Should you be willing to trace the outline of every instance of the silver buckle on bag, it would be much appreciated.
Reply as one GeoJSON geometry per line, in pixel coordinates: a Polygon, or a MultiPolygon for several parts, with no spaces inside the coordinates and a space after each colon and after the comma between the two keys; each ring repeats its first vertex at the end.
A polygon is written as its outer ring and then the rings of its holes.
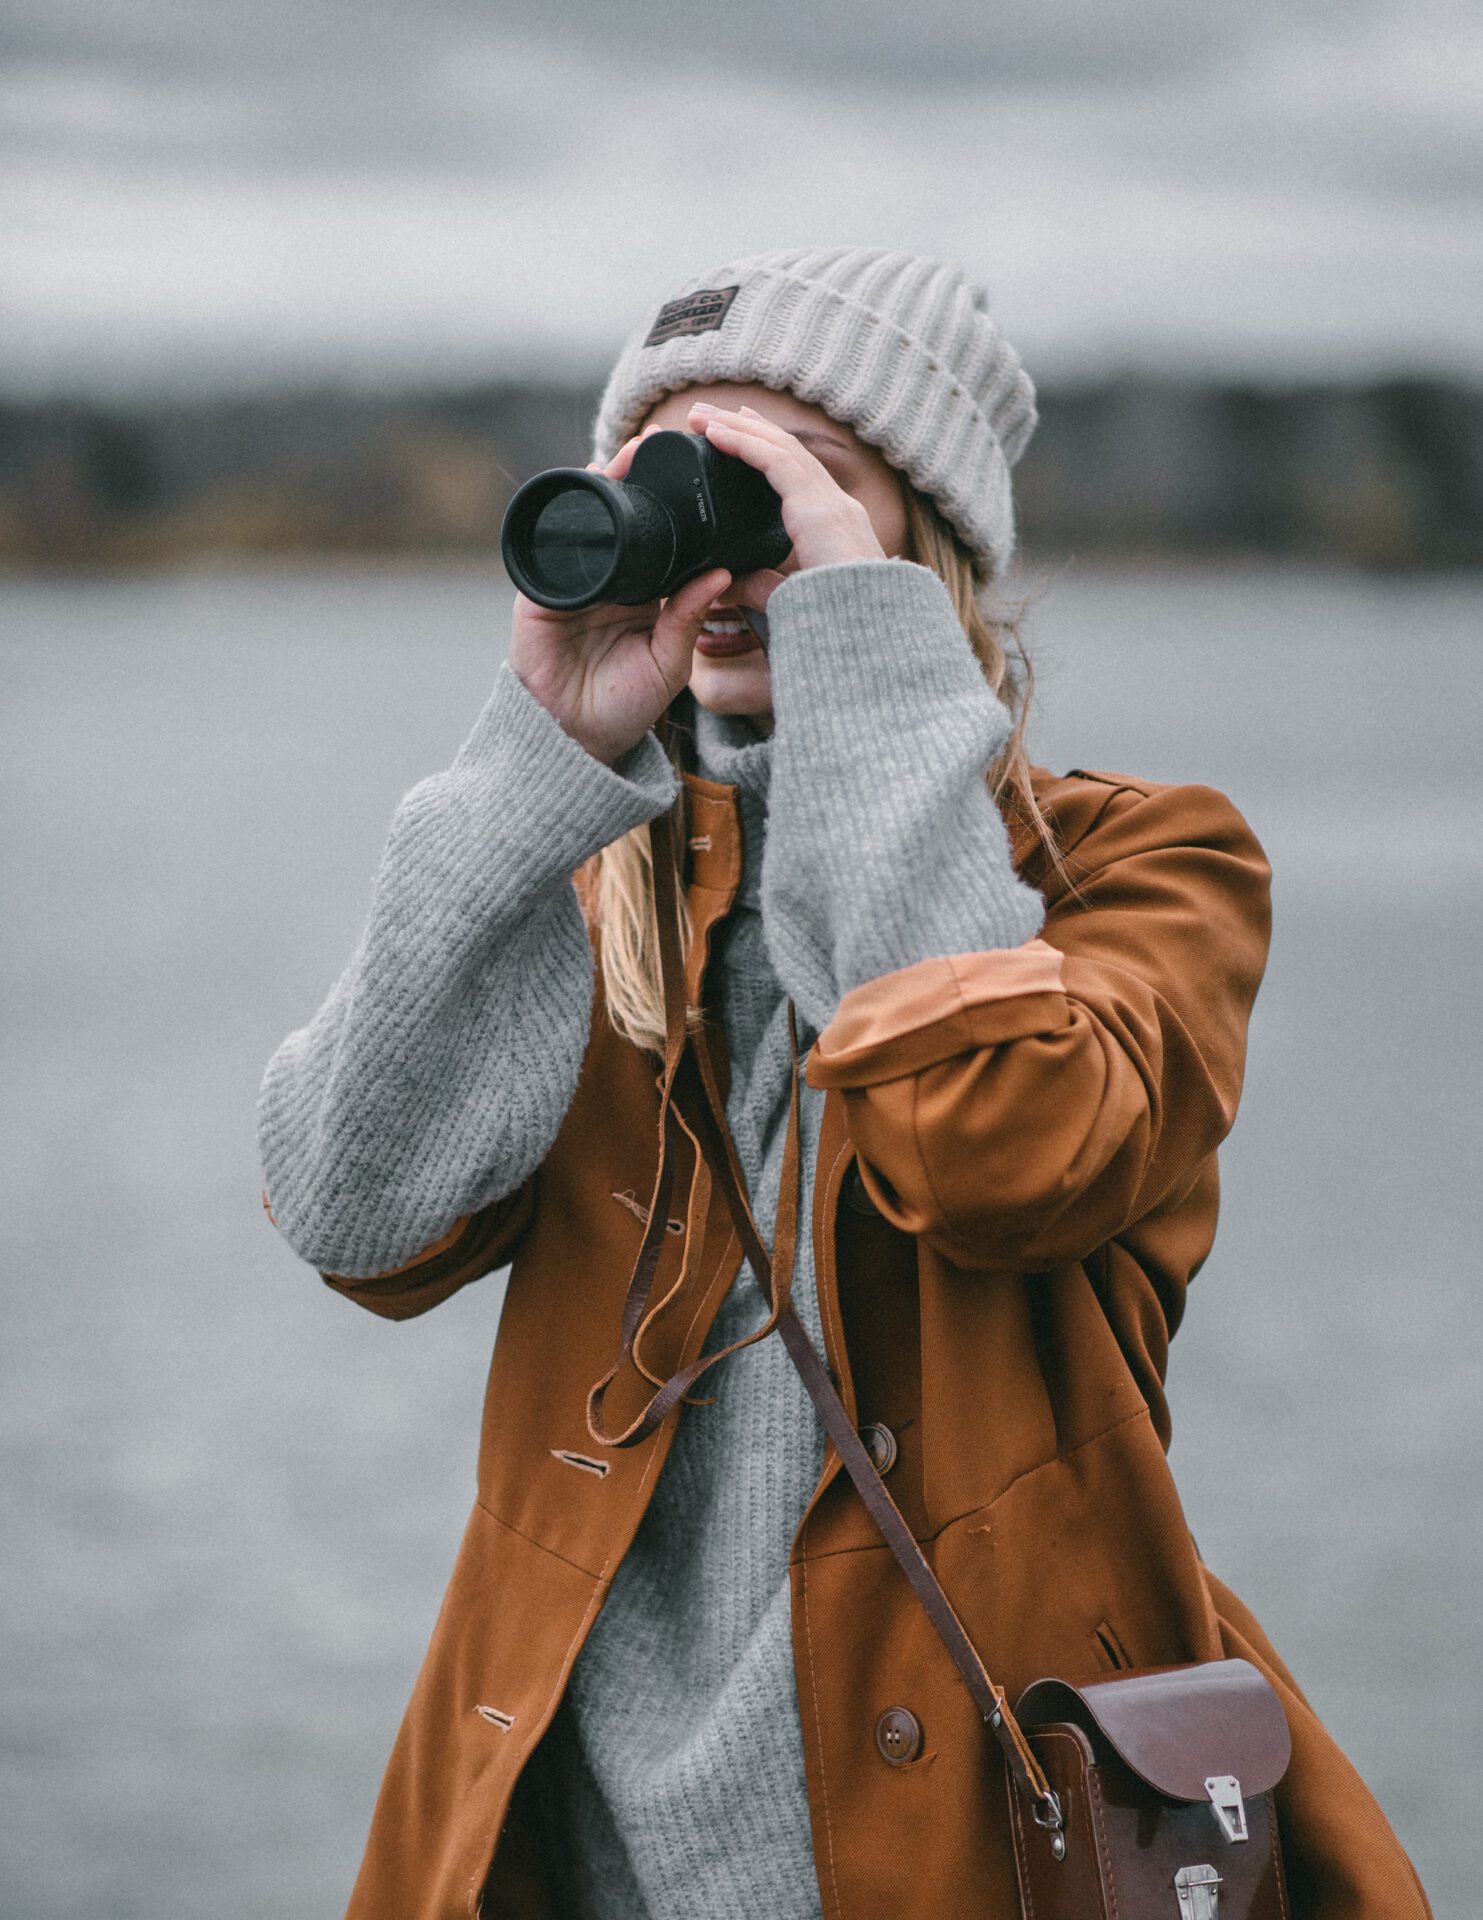
{"type": "Polygon", "coordinates": [[[1207,1864],[1181,1868],[1175,1875],[1174,1883],[1178,1896],[1181,1920],[1217,1920],[1218,1890],[1222,1882],[1215,1869],[1207,1864]]]}
{"type": "Polygon", "coordinates": [[[1217,1821],[1226,1840],[1233,1843],[1244,1842],[1249,1838],[1243,1797],[1239,1780],[1234,1776],[1226,1775],[1207,1778],[1205,1785],[1217,1821]]]}

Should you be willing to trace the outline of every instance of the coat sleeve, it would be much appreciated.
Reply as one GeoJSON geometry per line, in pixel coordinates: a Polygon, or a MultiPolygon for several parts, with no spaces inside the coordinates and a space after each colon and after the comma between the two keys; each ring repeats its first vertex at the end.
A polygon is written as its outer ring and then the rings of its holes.
{"type": "Polygon", "coordinates": [[[768,601],[775,725],[762,886],[762,911],[769,954],[805,1025],[817,1032],[832,1020],[845,993],[934,956],[1020,946],[1042,930],[1044,902],[1015,872],[1006,825],[990,789],[988,773],[1011,735],[1011,715],[987,683],[942,580],[926,568],[900,559],[811,567],[786,578],[768,601]]]}
{"type": "Polygon", "coordinates": [[[1084,1258],[1187,1186],[1233,1123],[1241,1084],[1247,1022],[1264,967],[1270,928],[1269,868],[1255,836],[1229,800],[1208,787],[1117,786],[1077,849],[1076,888],[1054,903],[1041,938],[1022,947],[922,961],[848,992],[811,1052],[809,1083],[841,1090],[867,1189],[895,1225],[927,1239],[961,1268],[1033,1271],[1084,1258]]]}
{"type": "Polygon", "coordinates": [[[398,807],[375,882],[368,921],[349,965],[311,1022],[286,1038],[268,1065],[257,1108],[265,1194],[275,1224],[302,1258],[327,1275],[376,1284],[342,1289],[367,1304],[410,1296],[413,1278],[383,1288],[382,1282],[415,1267],[416,1312],[445,1296],[474,1253],[493,1266],[528,1213],[535,1177],[573,1097],[590,1032],[595,962],[573,876],[598,850],[672,803],[676,784],[669,761],[652,733],[612,769],[586,754],[504,665],[485,709],[450,767],[415,786],[398,807]]]}
{"type": "Polygon", "coordinates": [[[415,1317],[442,1303],[464,1286],[505,1265],[534,1213],[536,1176],[531,1176],[513,1193],[455,1221],[449,1231],[420,1252],[414,1259],[371,1278],[358,1278],[321,1270],[321,1278],[334,1290],[381,1317],[399,1321],[415,1317]]]}

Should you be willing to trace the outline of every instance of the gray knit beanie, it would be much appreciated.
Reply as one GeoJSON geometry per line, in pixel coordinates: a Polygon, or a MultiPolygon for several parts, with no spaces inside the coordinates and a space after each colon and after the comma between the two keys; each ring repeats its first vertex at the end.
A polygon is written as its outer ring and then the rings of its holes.
{"type": "Polygon", "coordinates": [[[1014,549],[1010,472],[1037,423],[1033,385],[986,311],[986,295],[956,270],[931,259],[875,248],[775,250],[738,259],[684,283],[624,348],[609,378],[595,425],[595,458],[607,462],[662,396],[700,382],[754,382],[792,394],[851,427],[932,500],[968,546],[981,580],[1002,578],[1014,549]]]}

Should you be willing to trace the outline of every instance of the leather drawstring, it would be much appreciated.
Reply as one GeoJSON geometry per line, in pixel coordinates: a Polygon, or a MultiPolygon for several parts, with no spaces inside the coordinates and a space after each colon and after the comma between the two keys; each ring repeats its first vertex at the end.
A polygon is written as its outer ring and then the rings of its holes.
{"type": "Polygon", "coordinates": [[[797,1244],[801,1146],[801,1101],[796,1026],[791,1002],[788,1010],[791,1063],[789,1105],[778,1200],[774,1258],[759,1264],[750,1251],[763,1246],[742,1190],[739,1164],[724,1116],[720,1133],[732,1186],[749,1226],[742,1243],[770,1308],[764,1323],[730,1345],[694,1360],[662,1383],[643,1361],[639,1349],[644,1334],[687,1279],[692,1257],[697,1257],[711,1190],[712,1170],[706,1153],[674,1098],[677,1088],[687,1087],[696,1110],[709,1113],[711,1098],[719,1098],[708,1047],[688,1048],[682,958],[679,936],[673,815],[669,811],[650,823],[655,902],[666,1010],[666,1063],[661,1082],[660,1163],[650,1215],[624,1300],[619,1359],[588,1393],[587,1426],[594,1441],[610,1447],[636,1446],[651,1435],[699,1377],[722,1360],[773,1334],[788,1309],[797,1244]],[[687,1235],[680,1279],[652,1309],[648,1301],[664,1240],[664,1221],[673,1184],[673,1133],[677,1127],[696,1144],[687,1209],[687,1235]],[[608,1432],[601,1422],[606,1393],[627,1362],[659,1389],[630,1424],[619,1433],[608,1432]],[[772,1294],[772,1272],[780,1276],[778,1297],[772,1294]],[[697,1086],[697,1062],[708,1083],[697,1086]]]}
{"type": "Polygon", "coordinates": [[[658,929],[666,1029],[665,1061],[660,1080],[659,1155],[645,1229],[626,1294],[620,1329],[620,1357],[607,1374],[588,1391],[587,1422],[592,1439],[607,1446],[632,1445],[652,1431],[652,1425],[639,1429],[644,1416],[617,1435],[607,1433],[600,1422],[606,1392],[633,1354],[664,1243],[674,1178],[672,1105],[675,1082],[685,1050],[686,1029],[684,972],[665,962],[667,954],[680,948],[673,810],[668,810],[650,825],[653,866],[653,894],[658,929]]]}
{"type": "Polygon", "coordinates": [[[693,1153],[693,1168],[685,1213],[680,1271],[670,1289],[646,1312],[635,1333],[630,1357],[638,1370],[655,1386],[664,1385],[664,1376],[653,1373],[642,1357],[642,1347],[645,1335],[672,1301],[683,1292],[702,1249],[705,1223],[709,1214],[712,1191],[712,1180],[709,1165],[703,1157],[699,1141],[686,1122],[679,1105],[671,1106],[671,1117],[689,1140],[693,1153]]]}

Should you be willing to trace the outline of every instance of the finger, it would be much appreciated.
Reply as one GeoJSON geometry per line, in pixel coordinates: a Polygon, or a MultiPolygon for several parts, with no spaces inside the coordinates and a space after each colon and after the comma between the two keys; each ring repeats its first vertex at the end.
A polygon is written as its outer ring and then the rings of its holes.
{"type": "Polygon", "coordinates": [[[678,679],[688,678],[694,644],[714,598],[730,584],[731,576],[726,569],[713,569],[685,585],[668,599],[654,627],[653,642],[655,652],[668,672],[678,679]]]}
{"type": "Polygon", "coordinates": [[[698,402],[696,412],[708,427],[710,421],[716,421],[733,430],[756,436],[781,449],[792,449],[803,460],[813,465],[822,466],[808,448],[784,426],[751,408],[728,410],[698,402]]]}
{"type": "Polygon", "coordinates": [[[831,490],[838,486],[822,463],[799,442],[780,428],[764,433],[762,422],[712,416],[706,418],[704,430],[707,438],[719,451],[734,454],[762,472],[778,494],[809,484],[826,483],[831,490]]]}
{"type": "Polygon", "coordinates": [[[716,568],[687,583],[667,600],[665,610],[682,624],[693,624],[697,632],[715,597],[729,585],[732,577],[727,569],[716,568]]]}
{"type": "Polygon", "coordinates": [[[609,478],[622,479],[627,475],[633,458],[640,444],[651,435],[663,430],[657,425],[651,424],[646,426],[635,436],[628,441],[615,457],[608,470],[609,478]]]}
{"type": "Polygon", "coordinates": [[[733,597],[738,605],[760,612],[765,610],[771,595],[782,582],[786,575],[772,569],[762,568],[738,577],[733,581],[733,597]]]}
{"type": "Polygon", "coordinates": [[[601,471],[609,478],[620,480],[626,476],[633,457],[642,435],[635,435],[626,441],[601,471]]]}
{"type": "Polygon", "coordinates": [[[762,431],[796,443],[795,437],[786,427],[754,408],[745,405],[736,410],[738,417],[747,421],[762,431]]]}
{"type": "Polygon", "coordinates": [[[717,418],[736,428],[757,434],[778,446],[796,449],[801,456],[811,461],[816,458],[803,443],[785,427],[753,408],[745,406],[732,410],[718,408],[707,403],[698,403],[696,411],[708,419],[717,418]]]}

